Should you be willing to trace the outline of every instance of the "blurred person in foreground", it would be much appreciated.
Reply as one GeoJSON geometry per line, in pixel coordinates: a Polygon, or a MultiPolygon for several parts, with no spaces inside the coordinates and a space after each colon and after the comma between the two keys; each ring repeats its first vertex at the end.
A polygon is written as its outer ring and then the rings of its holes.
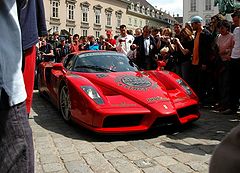
{"type": "Polygon", "coordinates": [[[35,72],[36,60],[36,45],[39,41],[39,37],[47,36],[47,32],[46,25],[44,7],[43,0],[27,0],[24,8],[19,8],[20,5],[21,7],[22,0],[17,0],[18,11],[18,15],[21,31],[22,40],[23,54],[23,64],[22,66],[25,85],[26,90],[27,94],[26,105],[28,114],[30,114],[30,109],[31,111],[33,93],[34,83],[35,72]]]}
{"type": "Polygon", "coordinates": [[[230,134],[227,135],[216,148],[213,154],[210,162],[209,173],[239,173],[240,167],[240,156],[239,158],[240,152],[240,136],[239,138],[240,132],[240,125],[238,125],[238,126],[231,130],[230,134]]]}
{"type": "MultiPolygon", "coordinates": [[[[1,0],[0,11],[0,38],[6,41],[0,43],[0,115],[0,173],[13,173],[17,172],[22,173],[34,173],[34,155],[32,133],[28,120],[25,102],[27,96],[24,83],[22,71],[21,72],[22,64],[22,42],[20,26],[18,18],[17,7],[16,0],[1,0]]],[[[26,7],[28,1],[19,1],[18,8],[21,9],[26,7]]]]}

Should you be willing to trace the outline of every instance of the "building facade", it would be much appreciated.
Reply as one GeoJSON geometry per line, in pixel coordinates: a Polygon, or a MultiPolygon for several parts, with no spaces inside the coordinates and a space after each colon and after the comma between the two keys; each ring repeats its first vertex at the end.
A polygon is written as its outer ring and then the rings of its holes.
{"type": "Polygon", "coordinates": [[[193,16],[197,15],[202,17],[203,19],[203,23],[204,25],[210,22],[211,17],[216,14],[218,13],[218,7],[215,7],[214,4],[214,0],[183,0],[183,23],[186,23],[190,21],[193,16]]]}
{"type": "Polygon", "coordinates": [[[132,1],[128,0],[87,0],[44,0],[46,20],[47,27],[50,33],[57,31],[66,30],[72,34],[76,33],[83,36],[92,35],[98,37],[101,35],[105,35],[105,31],[109,29],[112,30],[114,35],[119,34],[119,26],[124,23],[128,28],[133,30],[140,27],[141,28],[147,24],[151,26],[170,26],[174,24],[176,20],[170,16],[158,10],[153,7],[145,0],[132,1]]]}
{"type": "Polygon", "coordinates": [[[177,22],[173,17],[160,10],[157,9],[150,4],[145,0],[131,0],[131,1],[127,9],[127,15],[128,21],[127,25],[129,29],[133,30],[139,27],[141,28],[146,25],[157,27],[170,27],[176,22],[177,22]]]}

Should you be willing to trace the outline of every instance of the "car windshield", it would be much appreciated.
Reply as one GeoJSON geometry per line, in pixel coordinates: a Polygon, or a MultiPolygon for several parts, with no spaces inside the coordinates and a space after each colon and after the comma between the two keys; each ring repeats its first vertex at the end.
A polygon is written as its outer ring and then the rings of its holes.
{"type": "Polygon", "coordinates": [[[90,53],[85,53],[78,55],[77,59],[74,66],[74,71],[91,73],[106,72],[117,72],[134,71],[138,71],[138,69],[135,64],[124,55],[119,53],[111,52],[88,52],[90,53]]]}

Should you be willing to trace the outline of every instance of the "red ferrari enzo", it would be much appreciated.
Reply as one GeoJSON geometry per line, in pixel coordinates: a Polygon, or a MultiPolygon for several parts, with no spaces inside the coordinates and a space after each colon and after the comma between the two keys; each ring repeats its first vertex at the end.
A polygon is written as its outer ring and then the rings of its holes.
{"type": "Polygon", "coordinates": [[[79,52],[67,55],[64,59],[62,63],[43,62],[39,65],[38,74],[38,86],[40,94],[46,97],[59,109],[62,116],[65,121],[69,121],[73,120],[85,127],[96,132],[103,133],[119,133],[140,132],[147,131],[150,127],[166,124],[185,124],[198,119],[200,115],[198,108],[198,98],[191,88],[178,76],[172,72],[159,70],[139,71],[135,64],[124,55],[116,52],[106,51],[88,51],[84,52],[79,52]]]}

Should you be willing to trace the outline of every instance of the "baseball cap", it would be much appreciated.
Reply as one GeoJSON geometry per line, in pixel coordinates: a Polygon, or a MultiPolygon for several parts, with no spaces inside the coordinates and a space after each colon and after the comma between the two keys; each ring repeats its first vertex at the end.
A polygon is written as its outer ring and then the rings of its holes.
{"type": "Polygon", "coordinates": [[[195,16],[191,18],[191,23],[200,23],[204,20],[199,16],[195,16]]]}

